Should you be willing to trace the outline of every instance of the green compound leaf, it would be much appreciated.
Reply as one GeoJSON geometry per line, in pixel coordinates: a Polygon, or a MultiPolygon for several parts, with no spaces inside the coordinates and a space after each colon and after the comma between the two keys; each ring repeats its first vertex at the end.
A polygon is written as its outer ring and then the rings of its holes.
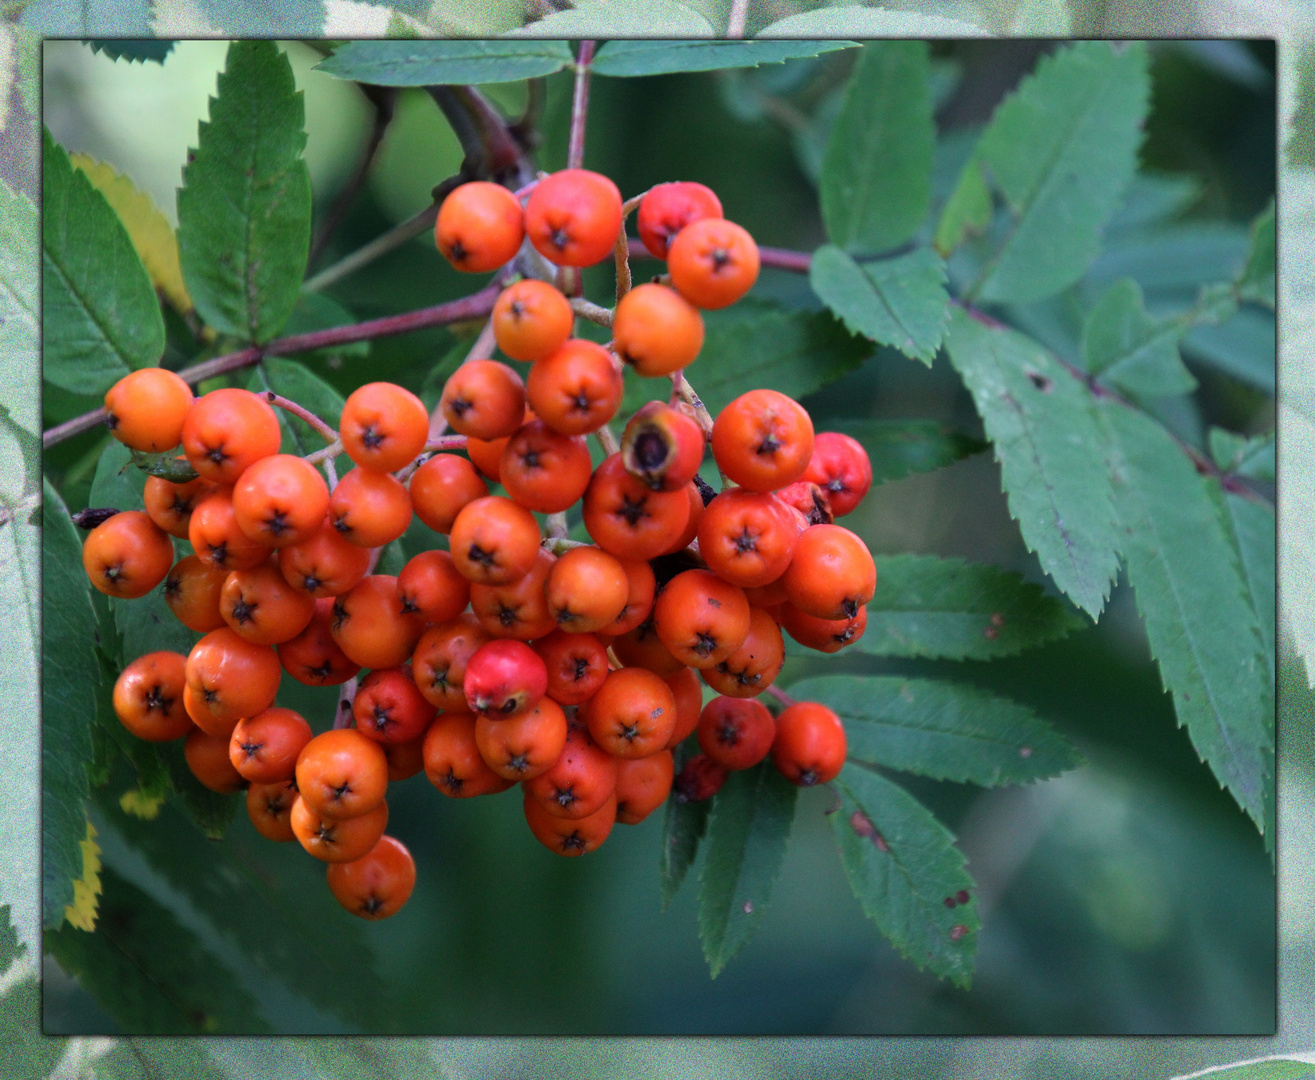
{"type": "MultiPolygon", "coordinates": [[[[663,911],[667,909],[677,893],[696,857],[700,841],[706,832],[711,803],[706,800],[695,802],[683,802],[673,797],[668,799],[665,808],[661,850],[659,854],[659,869],[663,911]]],[[[699,751],[687,740],[675,750],[674,768],[677,777],[687,761],[699,751]]]]}
{"type": "Polygon", "coordinates": [[[946,343],[948,355],[972,394],[1001,466],[1003,484],[1012,516],[1019,522],[1023,539],[1061,590],[1094,618],[1101,612],[1118,564],[1111,481],[1101,448],[1105,442],[1083,385],[1069,375],[1047,351],[1025,336],[1002,326],[988,327],[957,308],[952,312],[946,343]]]}
{"type": "Polygon", "coordinates": [[[798,791],[768,761],[752,769],[732,772],[714,801],[708,828],[708,851],[700,877],[699,926],[701,943],[714,978],[758,929],[784,859],[798,791]]]}
{"type": "Polygon", "coordinates": [[[1274,703],[1271,672],[1242,567],[1222,523],[1213,481],[1203,478],[1160,425],[1139,412],[1107,403],[1101,411],[1114,459],[1115,497],[1129,578],[1165,688],[1172,692],[1179,724],[1185,726],[1198,753],[1263,833],[1266,801],[1274,785],[1274,703]]]}
{"type": "Polygon", "coordinates": [[[1083,763],[1078,751],[1028,708],[974,687],[944,681],[886,676],[824,676],[792,685],[789,693],[798,699],[819,701],[838,713],[845,725],[849,761],[872,764],[935,778],[988,786],[1024,784],[1051,777],[1083,763]]]}
{"type": "Polygon", "coordinates": [[[853,891],[866,914],[904,957],[921,970],[927,970],[966,989],[971,984],[980,919],[972,880],[948,830],[930,812],[899,786],[862,767],[850,764],[832,784],[840,796],[841,808],[830,817],[843,864],[853,891]]]}
{"type": "Polygon", "coordinates": [[[86,800],[89,790],[87,767],[93,752],[91,732],[99,689],[94,635],[96,620],[91,600],[91,587],[81,561],[82,541],[63,501],[47,479],[43,485],[42,626],[42,885],[43,923],[48,927],[58,927],[64,918],[64,907],[73,901],[73,883],[83,875],[82,842],[87,836],[86,800]]]}
{"type": "Polygon", "coordinates": [[[940,256],[926,247],[889,259],[859,263],[835,246],[827,244],[814,253],[810,269],[810,284],[816,293],[852,332],[890,346],[930,366],[943,337],[948,305],[945,266],[940,256]]]}
{"type": "Polygon", "coordinates": [[[1222,519],[1239,561],[1247,587],[1247,593],[1261,639],[1263,654],[1267,658],[1271,688],[1274,681],[1276,606],[1276,516],[1273,507],[1231,492],[1222,494],[1222,519]]]}
{"type": "Polygon", "coordinates": [[[43,266],[42,279],[44,379],[62,388],[83,394],[100,395],[131,369],[157,364],[163,352],[166,337],[158,297],[125,229],[103,195],[93,187],[84,173],[73,168],[68,155],[43,127],[43,266]]]}
{"type": "Polygon", "coordinates": [[[639,37],[694,38],[710,38],[716,36],[713,27],[704,16],[676,0],[645,0],[641,6],[629,0],[577,0],[571,9],[559,11],[511,33],[507,37],[526,37],[584,39],[639,37]]]}
{"type": "Polygon", "coordinates": [[[878,37],[980,37],[988,33],[982,26],[940,16],[865,7],[855,5],[824,8],[787,17],[772,23],[758,34],[758,38],[825,37],[873,38],[878,37]]]}
{"type": "Polygon", "coordinates": [[[1114,45],[1104,42],[1081,42],[1044,58],[996,112],[967,168],[985,167],[1005,198],[1012,218],[1004,238],[972,293],[984,301],[1028,303],[1052,295],[1077,281],[1098,252],[1102,227],[1121,201],[1124,189],[1134,175],[1149,98],[1147,51],[1143,44],[1114,45]]]}
{"type": "Polygon", "coordinates": [[[1222,470],[1259,480],[1274,481],[1276,474],[1276,456],[1275,435],[1273,431],[1248,438],[1220,428],[1211,428],[1210,433],[1210,445],[1211,455],[1217,466],[1222,470]]]}
{"type": "Polygon", "coordinates": [[[608,42],[600,47],[590,68],[594,74],[628,77],[753,67],[854,47],[854,43],[843,41],[804,41],[782,42],[747,41],[694,41],[630,40],[608,42]]]}
{"type": "Polygon", "coordinates": [[[984,232],[991,223],[992,199],[979,160],[974,155],[966,163],[954,188],[944,206],[936,230],[932,246],[946,257],[970,236],[984,232]]]}
{"type": "Polygon", "coordinates": [[[39,234],[37,209],[25,195],[12,191],[4,180],[0,178],[0,407],[6,409],[17,425],[34,434],[40,429],[39,346],[38,238],[39,234]]]}
{"type": "Polygon", "coordinates": [[[549,75],[572,64],[573,58],[568,42],[497,39],[484,41],[452,40],[383,40],[350,42],[337,49],[332,56],[320,63],[315,69],[340,78],[377,85],[394,86],[418,86],[509,82],[549,75]]]}
{"type": "Polygon", "coordinates": [[[1098,381],[1131,396],[1141,398],[1188,394],[1196,388],[1197,382],[1180,360],[1178,343],[1191,324],[1183,318],[1154,320],[1146,312],[1140,286],[1132,279],[1120,279],[1105,292],[1088,314],[1083,327],[1082,350],[1084,365],[1089,373],[1098,376],[1098,381]]]}
{"type": "Polygon", "coordinates": [[[1040,586],[1025,582],[1020,576],[991,566],[934,556],[902,555],[875,558],[878,573],[876,593],[867,607],[868,619],[865,634],[852,648],[865,653],[887,656],[985,660],[1009,655],[1053,641],[1083,627],[1085,623],[1061,601],[1046,594],[1040,586]]]}
{"type": "Polygon", "coordinates": [[[889,41],[869,43],[859,56],[826,146],[821,175],[820,197],[823,219],[831,242],[852,254],[875,254],[900,245],[913,236],[925,220],[929,209],[935,136],[928,45],[920,41],[889,41]]]}
{"type": "Polygon", "coordinates": [[[308,170],[300,155],[306,142],[302,93],[296,90],[289,58],[271,41],[237,41],[229,47],[225,71],[219,75],[217,96],[210,99],[210,122],[201,122],[195,155],[184,170],[184,185],[178,192],[179,256],[187,288],[201,317],[214,329],[257,343],[267,342],[279,332],[296,303],[308,256],[311,222],[311,191],[308,170]]]}
{"type": "Polygon", "coordinates": [[[234,974],[203,947],[195,934],[179,923],[172,913],[107,865],[101,869],[102,892],[96,930],[90,934],[69,926],[45,933],[45,948],[125,1030],[146,1034],[260,1033],[269,1030],[255,1003],[234,974]]]}
{"type": "Polygon", "coordinates": [[[1269,205],[1252,223],[1250,235],[1250,246],[1245,264],[1236,282],[1238,299],[1256,302],[1272,309],[1275,305],[1276,279],[1276,241],[1275,206],[1272,200],[1269,205]]]}
{"type": "Polygon", "coordinates": [[[866,420],[840,419],[835,422],[835,428],[856,438],[867,451],[872,465],[874,486],[947,466],[963,458],[987,449],[989,444],[950,430],[938,422],[929,420],[866,420]]]}

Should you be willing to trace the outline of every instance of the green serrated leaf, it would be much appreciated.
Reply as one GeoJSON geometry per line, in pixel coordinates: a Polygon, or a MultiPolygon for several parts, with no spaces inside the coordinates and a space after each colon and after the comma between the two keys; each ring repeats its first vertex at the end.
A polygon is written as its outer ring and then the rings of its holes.
{"type": "Polygon", "coordinates": [[[704,16],[676,0],[646,0],[640,7],[627,0],[577,0],[571,9],[551,13],[546,17],[510,33],[508,37],[527,37],[583,39],[639,37],[696,38],[714,37],[716,32],[704,16]]]}
{"type": "Polygon", "coordinates": [[[1196,380],[1184,366],[1179,355],[1178,343],[1189,324],[1183,319],[1154,320],[1147,315],[1140,286],[1130,279],[1122,279],[1108,289],[1088,314],[1083,327],[1082,352],[1085,369],[1104,385],[1111,386],[1133,397],[1175,396],[1192,392],[1197,386],[1196,380]]]}
{"type": "Polygon", "coordinates": [[[128,234],[102,194],[93,188],[86,175],[72,166],[68,155],[43,127],[43,249],[42,298],[44,379],[62,388],[84,394],[100,395],[131,369],[157,364],[166,342],[159,300],[128,234]]]}
{"type": "Polygon", "coordinates": [[[1315,426],[1307,416],[1285,403],[1280,403],[1278,421],[1284,434],[1278,448],[1284,482],[1277,487],[1278,513],[1285,525],[1281,533],[1280,590],[1284,596],[1283,618],[1290,630],[1298,653],[1304,658],[1308,683],[1315,688],[1315,598],[1308,585],[1315,577],[1315,516],[1310,509],[1315,502],[1315,426]]]}
{"type": "Polygon", "coordinates": [[[92,757],[91,727],[98,690],[94,634],[95,616],[90,597],[91,587],[81,561],[82,541],[61,498],[47,480],[43,488],[42,623],[42,895],[43,923],[48,927],[58,927],[64,918],[64,907],[73,901],[73,882],[83,875],[81,842],[86,838],[86,801],[89,790],[86,764],[92,757]]]}
{"type": "Polygon", "coordinates": [[[180,924],[172,913],[108,866],[101,870],[103,890],[95,933],[86,933],[68,926],[45,933],[45,948],[125,1030],[146,1034],[260,1033],[269,1030],[254,1001],[235,976],[203,947],[194,933],[180,924]]]}
{"type": "Polygon", "coordinates": [[[1276,607],[1276,517],[1272,507],[1258,501],[1211,488],[1221,499],[1221,518],[1240,564],[1247,589],[1247,595],[1260,635],[1262,650],[1267,662],[1271,692],[1274,682],[1276,607]]]}
{"type": "Polygon", "coordinates": [[[1274,314],[1255,307],[1245,306],[1219,325],[1199,325],[1193,328],[1183,340],[1183,350],[1195,360],[1208,364],[1227,375],[1270,396],[1276,394],[1277,364],[1277,329],[1274,314]]]}
{"type": "Polygon", "coordinates": [[[296,304],[307,261],[311,227],[311,190],[308,172],[301,155],[306,140],[302,93],[297,91],[289,59],[272,41],[238,41],[229,46],[225,71],[219,75],[217,96],[210,99],[210,120],[201,124],[195,154],[184,170],[184,184],[178,194],[178,244],[184,277],[198,313],[212,328],[260,344],[277,335],[296,304]]]}
{"type": "Polygon", "coordinates": [[[927,970],[966,989],[971,984],[980,919],[973,882],[948,830],[922,805],[899,786],[866,769],[851,764],[831,783],[841,797],[841,807],[830,818],[849,883],[863,910],[902,955],[921,970],[927,970]],[[965,891],[965,903],[958,900],[965,891]]]}
{"type": "Polygon", "coordinates": [[[339,78],[385,86],[418,86],[509,82],[548,75],[563,69],[574,61],[566,41],[523,41],[499,39],[483,41],[444,40],[368,41],[349,42],[336,50],[333,55],[319,64],[316,69],[339,78]]]}
{"type": "Polygon", "coordinates": [[[998,108],[975,153],[1005,197],[1012,216],[1009,229],[972,292],[985,302],[1029,302],[1053,295],[1077,281],[1098,253],[1101,230],[1122,198],[1125,187],[1134,174],[1149,97],[1148,54],[1141,43],[1080,42],[1041,59],[1036,68],[998,108]]]}
{"type": "MultiPolygon", "coordinates": [[[[706,800],[695,802],[683,802],[673,797],[668,799],[665,807],[661,848],[659,854],[659,868],[662,908],[666,910],[677,893],[696,857],[700,841],[706,832],[711,803],[706,800]]],[[[688,741],[676,748],[674,756],[674,768],[677,777],[685,764],[697,751],[688,741]]]]}
{"type": "Polygon", "coordinates": [[[851,5],[828,7],[787,17],[774,22],[758,33],[759,38],[851,37],[856,38],[901,37],[980,37],[988,32],[981,26],[960,20],[933,15],[851,5]]]}
{"type": "Polygon", "coordinates": [[[699,930],[704,953],[714,978],[758,929],[785,856],[798,790],[768,762],[754,768],[732,773],[714,800],[708,828],[708,851],[700,877],[699,930]]]}
{"type": "Polygon", "coordinates": [[[9,757],[10,770],[5,784],[0,786],[0,866],[4,867],[5,898],[12,906],[13,917],[22,941],[37,942],[40,930],[40,809],[41,783],[32,722],[40,713],[40,655],[41,527],[21,515],[0,528],[0,656],[0,738],[5,746],[15,748],[9,757]]]}
{"type": "Polygon", "coordinates": [[[1221,470],[1263,481],[1275,481],[1275,435],[1273,431],[1248,438],[1215,426],[1209,433],[1211,454],[1215,463],[1221,470]]]}
{"type": "Polygon", "coordinates": [[[991,193],[984,178],[980,161],[974,156],[965,164],[958,181],[942,211],[933,243],[937,251],[946,257],[970,236],[984,232],[990,224],[992,207],[991,193]]]}
{"type": "Polygon", "coordinates": [[[1051,777],[1083,763],[1076,749],[1025,706],[971,686],[946,681],[885,676],[839,676],[811,678],[788,688],[793,698],[821,702],[839,714],[846,728],[848,761],[871,764],[939,779],[989,786],[1024,784],[1051,777]]]}
{"type": "Polygon", "coordinates": [[[145,36],[151,34],[149,0],[81,0],[76,4],[69,4],[63,0],[34,0],[24,5],[18,22],[45,37],[88,37],[120,33],[145,36]]]}
{"type": "Polygon", "coordinates": [[[44,1037],[41,1027],[42,988],[35,974],[29,972],[21,977],[0,996],[0,1051],[4,1056],[7,1072],[18,1080],[47,1080],[67,1052],[68,1039],[44,1037]]]}
{"type": "Polygon", "coordinates": [[[1112,239],[1090,267],[1086,282],[1096,285],[1110,283],[1126,276],[1136,280],[1147,293],[1197,289],[1201,286],[1234,278],[1244,263],[1248,242],[1246,230],[1235,224],[1219,222],[1190,222],[1134,232],[1112,239]]]}
{"type": "Polygon", "coordinates": [[[627,77],[754,67],[853,47],[855,43],[842,41],[804,41],[782,42],[747,41],[695,41],[629,40],[608,42],[600,47],[590,68],[594,74],[627,77]]]}
{"type": "Polygon", "coordinates": [[[943,337],[949,301],[944,263],[940,256],[927,247],[884,260],[859,263],[835,246],[827,244],[814,253],[810,269],[810,284],[816,293],[852,332],[893,347],[930,367],[943,337]]]}
{"type": "Polygon", "coordinates": [[[1236,282],[1238,299],[1253,301],[1271,308],[1275,307],[1276,273],[1276,243],[1275,206],[1272,199],[1266,210],[1256,217],[1252,223],[1250,233],[1250,246],[1245,264],[1236,282]]]}
{"type": "Polygon", "coordinates": [[[1085,625],[1065,604],[1014,574],[990,566],[934,556],[877,556],[877,591],[868,606],[866,633],[852,648],[873,655],[962,659],[987,659],[1014,654],[1061,638],[1085,625]]]}
{"type": "Polygon", "coordinates": [[[15,192],[0,177],[0,407],[5,408],[20,427],[35,433],[40,427],[40,366],[38,360],[39,332],[39,281],[38,216],[36,208],[24,194],[15,192]]]}
{"type": "Polygon", "coordinates": [[[1245,580],[1207,484],[1167,433],[1144,414],[1108,403],[1101,409],[1113,456],[1116,504],[1129,576],[1165,688],[1172,692],[1179,724],[1185,727],[1199,755],[1263,832],[1265,792],[1274,783],[1273,698],[1270,675],[1255,612],[1248,601],[1245,580]]]}
{"type": "Polygon", "coordinates": [[[1094,618],[1101,612],[1118,564],[1111,481],[1101,448],[1104,440],[1085,388],[1065,371],[1044,349],[1023,335],[1002,326],[988,327],[958,308],[952,311],[945,349],[972,394],[998,458],[1011,514],[1019,523],[1023,539],[1061,590],[1094,618]]]}
{"type": "Polygon", "coordinates": [[[269,979],[281,981],[293,991],[354,1026],[375,1030],[385,1025],[387,989],[377,973],[366,924],[341,920],[337,903],[323,888],[323,867],[308,861],[291,867],[284,851],[251,832],[236,834],[222,844],[208,843],[179,813],[166,806],[155,820],[144,821],[119,813],[111,800],[102,800],[116,833],[139,855],[269,979]],[[345,997],[340,989],[351,983],[357,990],[345,997]],[[265,928],[260,935],[251,935],[253,925],[265,928]]]}
{"type": "Polygon", "coordinates": [[[162,65],[167,57],[173,50],[175,42],[151,38],[139,39],[102,39],[92,39],[89,43],[94,52],[102,53],[114,60],[126,59],[129,63],[153,61],[162,65]]]}
{"type": "Polygon", "coordinates": [[[856,63],[842,105],[828,138],[821,175],[820,197],[823,219],[831,242],[851,254],[874,254],[899,246],[914,235],[927,216],[930,202],[935,133],[933,120],[928,47],[925,42],[889,41],[866,44],[856,63]]]}
{"type": "Polygon", "coordinates": [[[963,458],[986,450],[989,444],[950,430],[938,422],[929,420],[894,420],[840,419],[834,422],[834,428],[857,439],[868,453],[872,467],[874,486],[945,467],[963,458]]]}

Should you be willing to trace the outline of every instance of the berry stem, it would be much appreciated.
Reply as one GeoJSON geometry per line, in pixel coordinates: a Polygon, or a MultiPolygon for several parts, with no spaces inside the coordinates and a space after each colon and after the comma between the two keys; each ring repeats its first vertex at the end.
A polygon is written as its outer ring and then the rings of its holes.
{"type": "Polygon", "coordinates": [[[583,167],[586,118],[588,109],[590,65],[594,56],[595,42],[590,40],[583,40],[580,44],[575,70],[576,74],[573,97],[567,161],[567,169],[578,169],[583,167]]]}
{"type": "Polygon", "coordinates": [[[673,393],[693,410],[694,416],[704,433],[705,437],[710,439],[713,427],[713,418],[701,399],[685,376],[683,370],[678,370],[670,375],[673,387],[673,393]]]}
{"type": "Polygon", "coordinates": [[[763,689],[783,706],[787,708],[796,704],[796,701],[788,694],[774,686],[769,685],[763,689]]]}
{"type": "Polygon", "coordinates": [[[613,315],[612,311],[580,297],[570,299],[571,309],[581,317],[602,326],[610,328],[612,324],[613,315]]]}
{"type": "Polygon", "coordinates": [[[560,555],[574,548],[591,546],[588,542],[576,541],[563,537],[555,537],[550,535],[541,541],[541,546],[555,555],[560,555]]]}
{"type": "Polygon", "coordinates": [[[546,523],[547,535],[550,540],[565,539],[568,533],[567,519],[564,511],[547,515],[546,523]]]}
{"type": "Polygon", "coordinates": [[[333,468],[332,464],[335,458],[344,452],[343,444],[340,440],[336,440],[320,450],[306,456],[305,459],[309,464],[316,465],[327,462],[327,468],[333,468]]]}
{"type": "Polygon", "coordinates": [[[606,455],[610,456],[619,453],[619,445],[614,434],[606,422],[594,432],[596,439],[606,455]]]}
{"type": "Polygon", "coordinates": [[[339,441],[339,433],[324,421],[304,407],[272,391],[266,391],[263,396],[268,403],[289,412],[303,420],[320,434],[328,446],[339,441]]]}

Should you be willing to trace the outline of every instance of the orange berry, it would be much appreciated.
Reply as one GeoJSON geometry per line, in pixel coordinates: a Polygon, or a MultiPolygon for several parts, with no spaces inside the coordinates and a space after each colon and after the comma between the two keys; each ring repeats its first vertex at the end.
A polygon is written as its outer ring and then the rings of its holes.
{"type": "Polygon", "coordinates": [[[304,746],[296,759],[295,774],[298,790],[310,809],[322,816],[341,819],[361,816],[373,810],[383,802],[387,786],[387,760],[379,744],[352,728],[330,730],[317,735],[304,746]]]}
{"type": "Polygon", "coordinates": [[[466,798],[501,792],[510,787],[514,781],[504,778],[492,770],[481,755],[476,740],[476,719],[472,714],[458,711],[445,711],[435,719],[426,732],[422,746],[425,773],[430,782],[444,794],[453,798],[466,798]]]}
{"type": "Polygon", "coordinates": [[[460,185],[447,196],[440,208],[435,227],[436,246],[452,266],[459,271],[477,273],[497,269],[515,256],[524,237],[523,209],[513,192],[500,185],[485,181],[472,181],[460,185]]]}
{"type": "Polygon", "coordinates": [[[670,750],[662,750],[643,758],[619,760],[615,793],[617,801],[616,822],[633,826],[641,822],[666,801],[671,789],[674,777],[674,758],[670,750]]]}
{"type": "Polygon", "coordinates": [[[439,405],[449,425],[458,433],[487,441],[511,435],[521,426],[526,399],[524,381],[513,369],[497,361],[477,358],[463,364],[447,379],[439,405]]]}
{"type": "Polygon", "coordinates": [[[846,760],[847,746],[845,730],[839,717],[829,708],[814,702],[799,702],[785,708],[776,718],[776,732],[771,751],[774,764],[790,782],[804,787],[829,782],[839,774],[846,760]]]}
{"type": "Polygon", "coordinates": [[[360,386],[346,399],[340,422],[340,434],[345,452],[357,465],[380,472],[393,472],[410,463],[422,450],[428,438],[429,417],[424,405],[413,393],[392,383],[376,382],[360,386]]]}
{"type": "Polygon", "coordinates": [[[412,475],[409,486],[409,492],[415,515],[428,527],[442,534],[449,533],[457,515],[467,503],[488,495],[488,487],[471,461],[453,454],[439,453],[429,458],[412,475]]]}
{"type": "Polygon", "coordinates": [[[105,520],[88,534],[82,548],[83,565],[91,584],[99,591],[109,596],[132,599],[144,596],[164,580],[174,561],[174,549],[170,538],[142,511],[122,511],[105,520]]]}
{"type": "Polygon", "coordinates": [[[113,708],[120,721],[128,731],[139,738],[153,742],[168,741],[184,737],[194,726],[183,705],[186,657],[166,650],[147,654],[131,662],[116,679],[112,695],[113,708]]]}
{"type": "Polygon", "coordinates": [[[495,303],[491,316],[494,336],[499,348],[511,359],[531,362],[544,359],[562,345],[571,334],[575,317],[567,298],[548,282],[525,278],[504,289],[495,303]]]}
{"type": "Polygon", "coordinates": [[[250,465],[261,459],[278,453],[281,442],[281,430],[277,416],[269,404],[251,391],[234,388],[213,390],[194,401],[186,416],[181,433],[181,442],[189,464],[200,476],[218,484],[233,485],[250,465]]]}
{"type": "Polygon", "coordinates": [[[350,862],[329,863],[326,876],[330,891],[344,909],[355,915],[372,921],[391,917],[407,902],[414,888],[416,877],[414,861],[407,848],[394,838],[384,835],[372,850],[361,858],[350,862]]]}
{"type": "Polygon", "coordinates": [[[536,416],[554,430],[565,435],[582,435],[595,431],[615,415],[623,398],[624,388],[622,372],[611,354],[601,346],[585,339],[571,338],[548,357],[533,365],[526,380],[526,397],[536,416]]]}
{"type": "Polygon", "coordinates": [[[772,491],[792,483],[801,477],[813,453],[814,429],[807,411],[791,398],[774,390],[760,389],[745,393],[728,404],[715,419],[711,439],[713,455],[726,476],[737,484],[754,491],[772,491]]]}
{"type": "Polygon", "coordinates": [[[654,617],[657,635],[674,657],[688,666],[702,669],[714,667],[742,645],[748,635],[751,623],[750,608],[742,589],[721,579],[709,570],[683,571],[670,580],[655,602],[654,617]]]}
{"type": "Polygon", "coordinates": [[[668,267],[672,285],[689,302],[703,309],[721,309],[740,299],[757,280],[760,264],[758,248],[750,234],[740,226],[720,218],[709,217],[691,223],[681,230],[670,243],[667,253],[668,267]]]}
{"type": "Polygon", "coordinates": [[[686,367],[695,360],[704,343],[704,324],[699,310],[672,288],[658,283],[645,283],[635,287],[625,294],[616,306],[612,326],[614,345],[618,356],[641,376],[652,377],[666,376],[686,367]]]}
{"type": "Polygon", "coordinates": [[[637,230],[646,248],[659,259],[666,259],[671,240],[688,224],[704,218],[722,218],[723,212],[720,201],[712,190],[701,183],[687,181],[658,184],[647,192],[640,203],[637,215],[637,230]]]}
{"type": "Polygon", "coordinates": [[[802,612],[820,619],[834,620],[855,618],[859,608],[870,601],[875,592],[876,570],[871,554],[861,539],[849,530],[833,524],[820,524],[809,527],[799,537],[792,560],[782,579],[790,602],[802,612]]]}
{"type": "Polygon", "coordinates": [[[275,454],[257,461],[244,472],[233,488],[232,499],[235,518],[239,528],[251,540],[274,547],[296,544],[308,538],[320,527],[329,504],[329,492],[325,480],[316,469],[302,458],[291,455],[275,454]]]}
{"type": "Polygon", "coordinates": [[[557,265],[584,267],[603,261],[612,254],[622,223],[622,201],[616,185],[606,176],[583,169],[565,169],[542,179],[528,197],[524,212],[525,231],[534,247],[547,259],[557,265]]]}
{"type": "Polygon", "coordinates": [[[328,517],[334,529],[351,544],[366,549],[381,547],[402,536],[410,525],[412,514],[412,505],[407,489],[390,474],[358,466],[344,475],[328,500],[328,517]]]}
{"type": "Polygon", "coordinates": [[[189,385],[176,373],[157,367],[136,370],[117,381],[104,396],[106,424],[115,439],[133,449],[153,453],[165,451],[179,445],[185,419],[193,401],[193,394],[189,385]]]}

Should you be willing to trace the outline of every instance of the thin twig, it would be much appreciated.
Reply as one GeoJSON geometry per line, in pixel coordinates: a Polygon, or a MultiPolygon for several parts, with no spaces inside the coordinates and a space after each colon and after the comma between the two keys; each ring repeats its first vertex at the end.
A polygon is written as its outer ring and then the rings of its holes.
{"type": "Polygon", "coordinates": [[[342,441],[338,440],[325,447],[306,456],[304,460],[313,465],[325,464],[327,471],[334,468],[333,463],[335,458],[345,452],[342,441]]]}
{"type": "Polygon", "coordinates": [[[571,309],[579,316],[599,325],[610,328],[613,320],[613,312],[609,310],[580,297],[570,299],[571,309]]]}
{"type": "Polygon", "coordinates": [[[590,66],[594,54],[595,42],[589,40],[581,41],[577,60],[568,147],[567,168],[578,169],[583,167],[586,120],[588,107],[590,66]]]}
{"type": "Polygon", "coordinates": [[[334,729],[338,730],[353,727],[355,723],[353,709],[353,702],[357,691],[358,679],[353,677],[341,685],[338,703],[334,721],[334,729]]]}
{"type": "MultiPolygon", "coordinates": [[[[251,366],[268,356],[283,356],[395,335],[489,315],[502,287],[495,281],[478,292],[461,299],[414,311],[359,323],[278,339],[262,347],[253,346],[209,360],[177,372],[184,380],[193,385],[209,378],[251,366]]],[[[43,435],[43,449],[91,429],[104,420],[104,411],[102,407],[49,429],[43,435]]]]}
{"type": "Polygon", "coordinates": [[[549,536],[542,539],[541,546],[556,556],[575,548],[592,546],[587,542],[571,540],[563,537],[555,537],[549,536]]]}
{"type": "Polygon", "coordinates": [[[614,434],[607,424],[603,424],[594,433],[599,444],[606,455],[611,456],[619,452],[619,447],[614,434]]]}
{"type": "Polygon", "coordinates": [[[439,204],[446,195],[445,185],[452,181],[452,188],[461,182],[456,176],[439,185],[435,193],[443,192],[434,203],[319,273],[306,280],[302,288],[304,292],[314,292],[324,289],[355,272],[434,227],[438,214],[439,204]]]}
{"type": "Polygon", "coordinates": [[[548,514],[546,521],[547,536],[549,540],[565,539],[568,534],[567,518],[564,512],[548,514]]]}
{"type": "Polygon", "coordinates": [[[711,437],[714,421],[709,411],[684,374],[683,369],[675,372],[670,376],[673,387],[673,393],[693,410],[694,416],[707,438],[711,437]]]}
{"type": "MultiPolygon", "coordinates": [[[[811,253],[771,247],[759,247],[759,253],[761,266],[808,274],[811,266],[811,253]]],[[[628,255],[630,259],[657,259],[638,238],[628,238],[628,255]]]]}
{"type": "Polygon", "coordinates": [[[270,405],[280,408],[300,418],[314,429],[330,445],[339,441],[339,433],[319,417],[304,407],[272,391],[267,391],[262,395],[270,405]]]}
{"type": "Polygon", "coordinates": [[[788,708],[796,703],[795,699],[783,691],[771,685],[764,688],[764,691],[773,697],[783,706],[788,708]]]}

